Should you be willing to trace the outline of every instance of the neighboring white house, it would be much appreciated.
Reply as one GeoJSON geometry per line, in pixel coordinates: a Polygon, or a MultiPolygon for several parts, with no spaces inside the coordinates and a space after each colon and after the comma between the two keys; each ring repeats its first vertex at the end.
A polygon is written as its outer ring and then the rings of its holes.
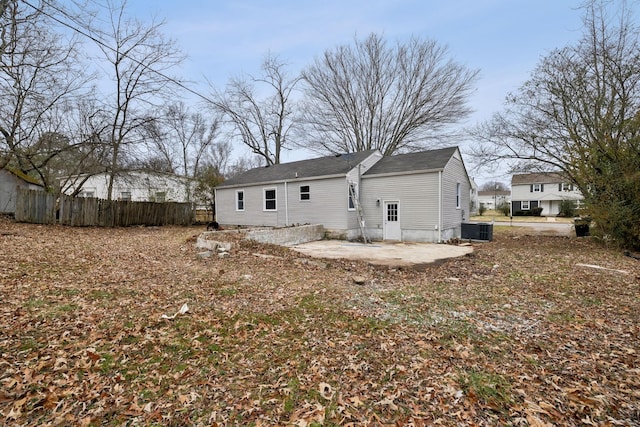
{"type": "Polygon", "coordinates": [[[330,235],[350,239],[359,237],[363,228],[368,238],[375,240],[393,240],[431,242],[441,242],[461,235],[461,222],[469,217],[471,184],[458,147],[385,157],[377,150],[331,156],[253,169],[228,180],[216,188],[217,222],[226,225],[262,226],[282,227],[298,224],[322,224],[330,235]]]}
{"type": "Polygon", "coordinates": [[[492,210],[504,203],[509,203],[510,201],[511,192],[507,190],[484,190],[478,192],[478,200],[479,204],[489,210],[492,210]]]}
{"type": "Polygon", "coordinates": [[[0,169],[0,214],[15,214],[16,206],[17,189],[33,189],[42,190],[43,186],[38,181],[16,169],[10,168],[3,169],[0,169]]]}
{"type": "MultiPolygon", "coordinates": [[[[163,173],[144,171],[137,171],[124,173],[115,177],[113,186],[112,199],[117,200],[163,202],[188,202],[192,200],[193,184],[189,178],[163,173]]],[[[85,175],[66,177],[62,192],[69,195],[75,193],[81,197],[93,197],[101,199],[108,199],[109,174],[104,173],[89,176],[85,175]],[[76,192],[79,185],[80,189],[76,192]]]]}
{"type": "Polygon", "coordinates": [[[470,211],[471,215],[476,215],[478,212],[479,205],[478,190],[478,186],[473,177],[470,177],[470,211]]]}
{"type": "Polygon", "coordinates": [[[579,205],[583,198],[581,192],[558,172],[550,172],[546,173],[533,173],[513,175],[511,183],[511,203],[512,213],[542,207],[542,216],[554,216],[559,214],[560,210],[560,205],[563,200],[573,200],[579,205]]]}

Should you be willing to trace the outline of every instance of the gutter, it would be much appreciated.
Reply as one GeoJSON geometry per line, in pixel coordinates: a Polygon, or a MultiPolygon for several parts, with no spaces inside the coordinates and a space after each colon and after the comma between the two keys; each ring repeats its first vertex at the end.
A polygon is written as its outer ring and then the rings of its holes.
{"type": "Polygon", "coordinates": [[[285,226],[289,226],[288,204],[288,182],[284,180],[284,188],[285,208],[285,226]]]}

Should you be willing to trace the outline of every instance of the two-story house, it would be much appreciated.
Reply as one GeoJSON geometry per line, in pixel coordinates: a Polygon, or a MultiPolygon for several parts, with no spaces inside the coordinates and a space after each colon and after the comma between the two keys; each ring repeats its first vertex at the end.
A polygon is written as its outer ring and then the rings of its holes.
{"type": "Polygon", "coordinates": [[[533,173],[513,175],[511,183],[511,212],[515,214],[516,212],[530,210],[539,207],[543,209],[541,215],[546,216],[554,216],[559,214],[562,200],[574,200],[578,206],[583,198],[579,190],[558,172],[549,172],[547,173],[533,173]]]}

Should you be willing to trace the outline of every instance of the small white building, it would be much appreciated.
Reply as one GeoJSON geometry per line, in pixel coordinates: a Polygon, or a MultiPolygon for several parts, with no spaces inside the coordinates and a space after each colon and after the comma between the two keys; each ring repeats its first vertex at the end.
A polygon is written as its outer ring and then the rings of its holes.
{"type": "MultiPolygon", "coordinates": [[[[188,202],[193,201],[193,181],[188,178],[175,175],[156,172],[141,171],[123,173],[115,177],[113,187],[112,200],[167,202],[188,202]]],[[[61,184],[63,193],[68,195],[75,194],[81,197],[93,197],[101,199],[108,199],[109,174],[104,173],[93,175],[79,175],[65,178],[61,184]]]]}
{"type": "Polygon", "coordinates": [[[33,178],[13,168],[7,168],[3,169],[0,169],[0,214],[15,214],[16,207],[17,189],[34,190],[42,190],[44,187],[33,178]]]}

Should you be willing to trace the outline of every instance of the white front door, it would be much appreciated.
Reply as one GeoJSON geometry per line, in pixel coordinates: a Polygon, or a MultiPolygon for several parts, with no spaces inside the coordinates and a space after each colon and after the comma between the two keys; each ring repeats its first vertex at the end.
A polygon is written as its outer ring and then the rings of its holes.
{"type": "Polygon", "coordinates": [[[384,201],[384,216],[383,220],[384,228],[384,240],[401,240],[402,237],[399,216],[399,201],[384,201]]]}

